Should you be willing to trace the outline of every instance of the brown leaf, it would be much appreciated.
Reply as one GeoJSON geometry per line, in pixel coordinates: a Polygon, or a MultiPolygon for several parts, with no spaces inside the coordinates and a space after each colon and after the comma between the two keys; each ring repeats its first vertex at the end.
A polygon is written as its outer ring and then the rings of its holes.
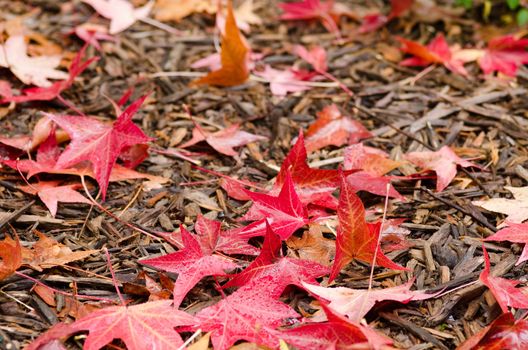
{"type": "Polygon", "coordinates": [[[245,82],[249,76],[249,72],[246,61],[248,53],[248,49],[240,32],[237,26],[233,11],[231,1],[228,4],[228,10],[225,27],[225,33],[222,38],[221,45],[221,63],[222,67],[219,70],[213,71],[204,77],[196,80],[190,84],[197,85],[205,84],[221,86],[234,86],[239,85],[245,82]]]}
{"type": "Polygon", "coordinates": [[[286,242],[286,243],[290,250],[288,254],[301,259],[314,261],[325,266],[330,266],[335,254],[335,241],[324,237],[322,234],[320,226],[316,224],[310,226],[309,231],[305,231],[302,237],[291,236],[286,242]]]}
{"type": "Polygon", "coordinates": [[[94,253],[98,252],[98,250],[91,250],[74,252],[68,247],[46,236],[42,233],[35,231],[39,237],[39,241],[30,249],[26,248],[22,249],[22,262],[36,270],[41,271],[45,268],[48,268],[60,265],[64,265],[70,262],[83,259],[94,253]]]}
{"type": "Polygon", "coordinates": [[[2,280],[9,276],[13,273],[21,266],[22,262],[22,253],[20,243],[17,236],[16,241],[9,237],[7,237],[2,241],[0,243],[0,280],[2,280]]]}

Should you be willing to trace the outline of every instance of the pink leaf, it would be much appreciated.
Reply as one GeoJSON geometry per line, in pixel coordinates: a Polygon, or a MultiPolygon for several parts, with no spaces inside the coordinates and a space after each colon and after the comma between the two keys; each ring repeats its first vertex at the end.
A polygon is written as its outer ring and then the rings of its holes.
{"type": "Polygon", "coordinates": [[[479,278],[490,290],[504,313],[508,313],[508,306],[518,308],[528,309],[528,295],[522,292],[521,289],[515,288],[521,282],[516,280],[510,280],[498,277],[490,276],[490,263],[488,254],[484,246],[482,246],[485,262],[485,268],[481,273],[479,278]]]}
{"type": "Polygon", "coordinates": [[[494,234],[486,238],[485,241],[507,241],[517,243],[521,243],[525,244],[522,252],[516,265],[528,260],[528,223],[520,224],[509,222],[508,223],[509,226],[498,231],[494,234]]]}
{"type": "Polygon", "coordinates": [[[147,17],[154,4],[155,3],[151,1],[144,6],[139,8],[134,8],[130,2],[126,0],[81,0],[91,6],[102,16],[111,20],[109,33],[113,35],[118,33],[126,29],[132,25],[137,21],[147,17]]]}

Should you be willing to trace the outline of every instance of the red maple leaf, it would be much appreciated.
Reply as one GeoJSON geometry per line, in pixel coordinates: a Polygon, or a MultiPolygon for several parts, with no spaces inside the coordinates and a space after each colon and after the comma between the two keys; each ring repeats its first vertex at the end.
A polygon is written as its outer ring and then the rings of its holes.
{"type": "Polygon", "coordinates": [[[343,115],[336,105],[332,104],[323,108],[323,110],[317,113],[318,118],[308,129],[306,133],[306,148],[307,152],[311,152],[329,145],[338,146],[348,143],[350,144],[355,143],[362,139],[372,137],[372,134],[359,122],[354,120],[347,116],[343,115]]]}
{"type": "Polygon", "coordinates": [[[249,143],[268,139],[265,137],[256,135],[243,131],[239,131],[239,125],[235,124],[214,133],[207,132],[196,123],[193,130],[191,139],[178,147],[183,148],[188,147],[205,140],[208,144],[218,152],[230,156],[236,156],[239,154],[233,148],[245,145],[249,143]]]}
{"type": "Polygon", "coordinates": [[[291,3],[279,3],[278,6],[285,12],[279,17],[284,20],[319,20],[329,32],[338,33],[339,31],[338,27],[334,18],[340,14],[335,12],[334,11],[334,1],[330,0],[325,2],[318,0],[303,0],[303,1],[291,3]]]}
{"type": "Polygon", "coordinates": [[[103,201],[105,196],[113,166],[122,151],[131,146],[152,140],[143,133],[144,132],[131,121],[132,117],[139,108],[147,96],[143,96],[131,104],[117,119],[111,126],[89,117],[71,116],[63,116],[50,114],[46,115],[68,133],[72,141],[58,159],[56,167],[65,169],[84,161],[89,161],[101,190],[103,201]]]}
{"type": "MultiPolygon", "coordinates": [[[[300,200],[295,190],[291,175],[287,173],[280,193],[276,196],[244,190],[253,201],[252,212],[258,215],[252,219],[266,218],[274,231],[284,240],[291,236],[296,230],[310,222],[307,211],[300,200]]],[[[239,235],[246,238],[258,236],[262,236],[266,234],[266,225],[264,219],[246,227],[240,231],[239,235]]]]}
{"type": "Polygon", "coordinates": [[[286,287],[291,284],[301,286],[303,282],[315,282],[315,278],[323,276],[329,273],[328,268],[312,261],[285,257],[281,257],[280,252],[282,242],[279,236],[273,232],[272,228],[266,222],[267,231],[260,255],[243,271],[235,276],[227,283],[222,287],[227,288],[245,285],[251,281],[259,279],[270,281],[270,289],[266,292],[278,299],[286,287]]]}
{"type": "Polygon", "coordinates": [[[337,202],[332,194],[339,185],[340,177],[337,170],[314,169],[309,167],[307,163],[307,152],[305,147],[303,134],[301,130],[297,141],[284,160],[274,186],[274,191],[284,184],[287,174],[291,174],[292,179],[301,201],[306,204],[312,203],[330,208],[335,209],[337,202]]]}
{"type": "Polygon", "coordinates": [[[368,326],[364,326],[350,321],[343,317],[336,314],[323,304],[322,307],[328,320],[324,322],[311,322],[303,323],[296,327],[276,332],[278,338],[283,340],[297,349],[302,350],[324,350],[333,349],[337,350],[354,349],[382,349],[384,346],[392,344],[391,340],[379,334],[368,326]]]}
{"type": "MultiPolygon", "coordinates": [[[[247,239],[239,235],[240,230],[234,230],[222,231],[220,222],[215,220],[211,220],[199,215],[195,223],[195,236],[204,254],[212,254],[215,252],[221,252],[225,254],[258,255],[260,250],[247,243],[247,239]]],[[[180,249],[184,247],[182,240],[181,232],[179,231],[168,233],[157,233],[164,238],[171,244],[180,249]]]]}
{"type": "Polygon", "coordinates": [[[132,306],[112,306],[95,311],[71,324],[59,323],[33,341],[26,349],[31,350],[43,349],[46,344],[58,339],[68,337],[78,332],[89,331],[83,346],[87,350],[96,350],[102,348],[114,339],[121,339],[129,350],[158,349],[173,349],[184,344],[180,336],[176,331],[174,327],[192,325],[194,321],[192,316],[171,306],[172,301],[167,300],[149,302],[132,306]]]}
{"type": "Polygon", "coordinates": [[[85,61],[82,61],[87,45],[84,45],[81,49],[71,63],[69,70],[69,78],[65,80],[54,82],[50,87],[35,87],[22,90],[22,95],[14,96],[10,91],[7,95],[4,90],[3,98],[0,103],[5,103],[14,102],[19,103],[31,101],[47,101],[52,100],[58,97],[62,91],[69,88],[73,83],[76,77],[82,73],[90,64],[98,59],[98,57],[93,57],[85,61]]]}
{"type": "Polygon", "coordinates": [[[155,258],[140,260],[142,264],[169,272],[177,273],[178,277],[174,285],[174,302],[176,306],[179,306],[187,294],[203,277],[210,276],[221,276],[226,275],[225,271],[234,269],[239,266],[227,259],[218,255],[212,255],[212,251],[204,251],[195,237],[181,226],[180,230],[184,248],[180,251],[155,258]]]}
{"type": "MultiPolygon", "coordinates": [[[[387,186],[391,183],[393,179],[399,178],[395,176],[375,176],[370,174],[366,172],[357,172],[347,176],[347,180],[349,183],[351,188],[356,192],[360,191],[364,191],[381,196],[387,196],[387,186]]],[[[407,199],[397,191],[391,186],[388,192],[388,196],[392,198],[396,198],[404,201],[407,199]]]]}
{"type": "Polygon", "coordinates": [[[524,64],[528,63],[528,52],[526,49],[528,46],[528,39],[518,39],[512,35],[507,35],[492,39],[488,42],[488,46],[483,55],[478,61],[479,65],[485,74],[488,74],[497,71],[509,76],[515,76],[518,67],[524,64]]]}
{"type": "Polygon", "coordinates": [[[397,270],[406,270],[392,261],[384,255],[378,243],[379,229],[379,225],[367,225],[365,218],[365,210],[363,205],[350,183],[344,176],[342,176],[338,209],[337,213],[339,222],[336,241],[336,255],[330,276],[331,281],[337,276],[342,268],[351,260],[356,259],[370,264],[374,263],[378,265],[397,270]],[[375,255],[377,249],[377,255],[375,255]]]}
{"type": "Polygon", "coordinates": [[[528,331],[528,321],[524,319],[515,320],[514,316],[509,312],[501,315],[489,325],[460,345],[456,350],[502,350],[506,349],[517,350],[528,348],[528,340],[525,335],[528,331]]]}
{"type": "Polygon", "coordinates": [[[438,193],[445,189],[456,175],[457,171],[456,169],[457,165],[464,167],[479,167],[479,166],[466,160],[462,159],[455,154],[452,149],[447,146],[443,146],[441,149],[435,152],[431,151],[417,152],[412,152],[405,155],[405,159],[417,166],[422,168],[425,170],[433,170],[437,175],[437,184],[436,189],[438,193]]]}
{"type": "Polygon", "coordinates": [[[516,264],[517,265],[527,260],[528,260],[528,223],[522,223],[520,224],[511,222],[507,222],[508,227],[502,229],[498,231],[494,234],[484,239],[486,241],[507,241],[517,243],[524,243],[525,245],[520,257],[516,264]]]}
{"type": "Polygon", "coordinates": [[[359,29],[359,33],[365,33],[377,30],[378,29],[393,19],[399,17],[403,14],[408,10],[409,10],[413,3],[413,0],[391,0],[391,11],[388,16],[381,13],[376,13],[365,16],[362,20],[362,23],[359,29]]]}
{"type": "Polygon", "coordinates": [[[284,319],[300,317],[291,307],[272,297],[268,291],[275,289],[275,281],[270,277],[266,279],[257,279],[242,287],[216,304],[202,310],[195,315],[196,324],[195,328],[207,332],[211,332],[212,343],[215,350],[225,350],[229,348],[238,340],[244,340],[273,348],[275,348],[278,342],[274,329],[283,324],[284,319]]]}
{"type": "Polygon", "coordinates": [[[362,170],[374,176],[381,176],[400,166],[403,163],[389,159],[387,153],[378,149],[366,146],[360,143],[357,144],[351,145],[345,148],[344,153],[344,169],[349,170],[362,170]]]}
{"type": "Polygon", "coordinates": [[[49,210],[53,217],[55,217],[57,210],[58,202],[67,203],[80,203],[91,204],[93,203],[75,190],[82,186],[79,184],[73,184],[58,186],[61,181],[40,181],[37,183],[17,187],[21,190],[27,193],[35,195],[39,197],[49,210]]]}
{"type": "Polygon", "coordinates": [[[353,289],[344,287],[328,288],[320,286],[303,283],[303,287],[320,298],[329,301],[327,306],[334,311],[341,315],[347,316],[351,321],[359,323],[361,320],[377,302],[389,300],[407,303],[413,300],[424,300],[435,296],[435,294],[426,294],[421,291],[411,291],[410,288],[415,280],[412,280],[399,286],[388,288],[367,290],[369,289],[353,289]]]}
{"type": "Polygon", "coordinates": [[[490,263],[488,254],[484,246],[482,247],[485,261],[485,268],[481,273],[479,278],[490,290],[504,313],[508,313],[508,306],[518,308],[528,309],[528,294],[523,293],[520,288],[514,288],[522,282],[516,280],[512,280],[490,276],[490,263]]]}
{"type": "Polygon", "coordinates": [[[448,45],[443,35],[439,34],[426,46],[425,46],[416,42],[399,37],[395,38],[402,44],[401,50],[406,53],[413,55],[414,57],[403,60],[400,64],[404,66],[427,66],[431,64],[441,64],[455,73],[467,76],[468,74],[464,67],[464,60],[454,54],[453,50],[448,45]]]}

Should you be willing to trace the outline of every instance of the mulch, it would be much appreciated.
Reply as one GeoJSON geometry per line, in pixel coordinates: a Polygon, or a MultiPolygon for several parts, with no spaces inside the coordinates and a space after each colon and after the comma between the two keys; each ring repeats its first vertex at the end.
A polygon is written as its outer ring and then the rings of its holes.
{"type": "MultiPolygon", "coordinates": [[[[214,52],[214,16],[192,15],[174,26],[191,35],[177,36],[140,22],[121,34],[118,43],[104,43],[101,52],[88,48],[88,56],[101,56],[63,95],[86,114],[114,118],[113,107],[102,95],[117,99],[132,86],[135,97],[152,90],[151,97],[134,118],[159,149],[174,148],[182,138],[188,139],[194,126],[184,106],[203,124],[226,126],[240,122],[244,130],[270,139],[241,149],[237,159],[219,154],[204,144],[193,148],[202,167],[262,184],[273,179],[300,128],[306,130],[323,107],[333,102],[368,128],[375,135],[364,143],[389,152],[392,159],[400,159],[404,153],[448,146],[456,147],[464,158],[471,158],[485,169],[460,170],[453,184],[441,193],[434,192],[434,179],[395,182],[395,188],[409,200],[390,202],[388,217],[404,218],[412,248],[387,255],[412,271],[402,273],[375,268],[374,287],[394,286],[415,276],[414,288],[442,293],[439,298],[407,304],[379,305],[367,315],[367,322],[394,340],[397,347],[419,350],[429,348],[452,349],[491,322],[501,311],[480,282],[474,283],[483,267],[481,238],[491,235],[504,216],[473,206],[470,201],[492,197],[512,197],[504,187],[527,185],[528,135],[526,116],[528,71],[522,67],[516,82],[482,81],[476,67],[470,67],[471,79],[457,76],[438,66],[420,75],[420,70],[399,66],[394,33],[426,41],[438,31],[457,32],[457,40],[471,40],[480,23],[470,13],[458,21],[428,23],[403,19],[392,23],[375,33],[353,37],[340,44],[318,23],[288,23],[277,20],[278,8],[266,5],[257,10],[265,24],[253,27],[248,37],[253,49],[269,54],[262,61],[283,68],[298,60],[290,51],[295,43],[324,45],[329,54],[329,71],[344,82],[355,94],[353,99],[337,87],[316,88],[279,99],[263,83],[251,82],[233,88],[189,87],[189,77],[150,77],[155,73],[165,71],[189,72],[191,63],[214,52]]],[[[61,204],[54,219],[40,201],[16,189],[22,182],[17,172],[0,167],[0,235],[16,231],[23,245],[36,241],[35,229],[73,249],[108,249],[119,285],[127,288],[127,298],[144,302],[148,296],[140,272],[145,271],[158,282],[161,276],[139,265],[138,260],[175,251],[167,242],[146,236],[123,224],[123,220],[150,232],[175,230],[181,223],[191,228],[198,215],[222,221],[225,228],[233,228],[249,206],[229,198],[220,188],[216,177],[193,168],[190,163],[169,155],[153,153],[137,170],[171,179],[162,189],[144,190],[140,181],[111,183],[103,206],[120,217],[120,222],[96,208],[80,204],[61,204]]],[[[15,274],[0,283],[0,348],[18,349],[66,316],[60,313],[62,305],[50,306],[34,290],[35,282],[15,274]]],[[[77,262],[40,271],[24,267],[20,272],[58,290],[118,300],[104,253],[77,262]]],[[[72,23],[83,23],[92,13],[85,5],[71,19],[60,16],[58,1],[1,1],[3,15],[14,15],[39,9],[27,22],[28,28],[52,38],[67,51],[76,52],[83,43],[66,34],[72,23]]],[[[62,113],[67,109],[59,102],[20,104],[0,119],[0,130],[6,135],[29,134],[43,111],[62,113]]],[[[524,279],[526,264],[515,265],[521,246],[486,243],[494,268],[503,278],[524,279]]],[[[189,293],[182,306],[197,311],[218,296],[213,278],[206,278],[189,293]]],[[[338,279],[337,285],[358,288],[368,287],[369,266],[351,262],[338,279]]],[[[342,148],[329,148],[309,154],[309,163],[342,157],[342,148]]],[[[384,198],[364,193],[360,194],[367,206],[383,208],[384,198]]],[[[406,176],[417,171],[409,164],[392,173],[406,176]]],[[[343,32],[356,23],[343,19],[343,32]]],[[[338,161],[324,166],[337,169],[338,161]]],[[[0,79],[11,74],[2,69],[0,79]]]]}

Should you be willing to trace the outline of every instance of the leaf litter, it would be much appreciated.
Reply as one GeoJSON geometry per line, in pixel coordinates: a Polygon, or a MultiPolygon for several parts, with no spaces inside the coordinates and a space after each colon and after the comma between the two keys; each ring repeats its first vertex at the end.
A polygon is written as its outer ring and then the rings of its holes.
{"type": "Polygon", "coordinates": [[[222,349],[244,346],[309,349],[382,348],[417,348],[428,343],[441,348],[482,349],[523,348],[526,300],[523,191],[528,180],[525,112],[526,40],[523,32],[478,25],[478,18],[445,5],[414,1],[394,2],[375,11],[358,3],[306,0],[267,6],[262,2],[191,2],[177,11],[164,2],[100,0],[38,7],[39,15],[26,3],[11,2],[4,7],[11,17],[24,12],[21,22],[37,34],[16,37],[6,22],[0,23],[5,47],[1,86],[0,193],[0,293],[2,339],[12,348],[50,346],[96,349],[109,345],[132,349],[198,346],[222,349]],[[61,33],[59,51],[35,49],[36,37],[61,33]],[[212,72],[202,77],[191,65],[205,56],[212,72]],[[408,54],[402,62],[379,51],[380,45],[408,54]],[[17,39],[17,51],[7,50],[10,38],[17,39]],[[62,51],[63,63],[52,56],[62,51]],[[100,249],[109,249],[109,262],[100,249]],[[445,15],[424,17],[430,11],[445,15]],[[76,35],[88,44],[82,48],[76,35]]]}

